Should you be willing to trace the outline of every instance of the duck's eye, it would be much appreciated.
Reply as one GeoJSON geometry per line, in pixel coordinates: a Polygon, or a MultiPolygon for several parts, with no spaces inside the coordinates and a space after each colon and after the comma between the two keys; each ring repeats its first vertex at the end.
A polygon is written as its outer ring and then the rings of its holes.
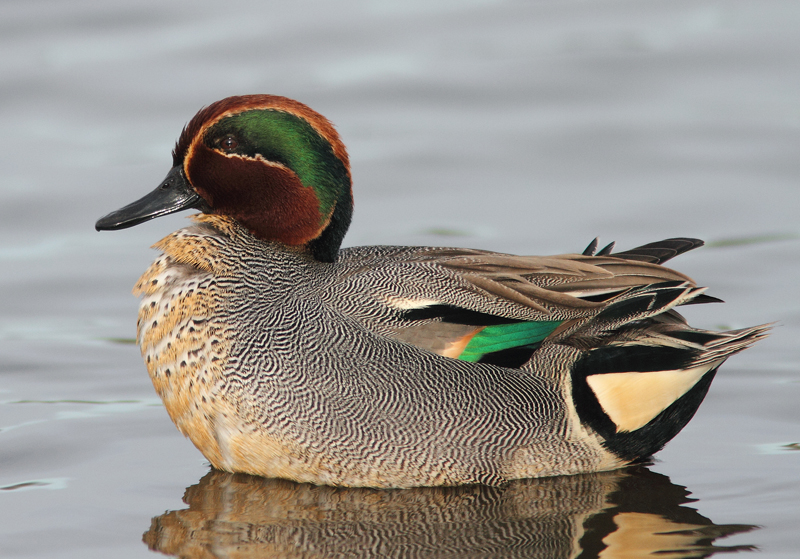
{"type": "Polygon", "coordinates": [[[237,139],[232,135],[228,135],[222,138],[221,138],[219,142],[219,146],[224,150],[229,152],[234,150],[239,145],[237,139]]]}

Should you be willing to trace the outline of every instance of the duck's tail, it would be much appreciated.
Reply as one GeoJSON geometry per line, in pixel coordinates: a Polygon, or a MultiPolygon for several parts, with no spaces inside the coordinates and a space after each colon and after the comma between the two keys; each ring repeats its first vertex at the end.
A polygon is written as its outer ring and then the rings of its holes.
{"type": "Polygon", "coordinates": [[[718,368],[728,357],[743,350],[767,335],[771,324],[724,332],[715,332],[690,328],[673,307],[690,303],[703,296],[704,289],[680,282],[666,282],[631,290],[560,342],[582,350],[581,355],[571,368],[573,403],[582,423],[597,432],[605,441],[605,446],[623,459],[631,461],[648,456],[658,451],[685,426],[699,407],[718,368]]]}

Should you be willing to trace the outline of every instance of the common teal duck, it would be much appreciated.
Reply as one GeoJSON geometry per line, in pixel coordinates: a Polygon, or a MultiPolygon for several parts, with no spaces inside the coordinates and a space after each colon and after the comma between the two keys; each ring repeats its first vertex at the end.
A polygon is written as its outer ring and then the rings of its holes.
{"type": "Polygon", "coordinates": [[[660,264],[703,243],[694,239],[670,239],[616,254],[592,244],[584,253],[545,257],[520,256],[457,248],[374,246],[339,250],[353,210],[348,154],[333,127],[324,117],[297,101],[265,94],[226,98],[201,110],[185,127],[173,152],[173,168],[153,193],[97,221],[97,230],[120,229],[187,208],[200,210],[193,223],[155,244],[163,253],[138,281],[134,292],[142,296],[137,337],[153,384],[175,424],[217,469],[330,485],[392,487],[503,483],[508,480],[614,469],[654,454],[683,428],[699,407],[720,364],[767,334],[765,325],[720,333],[694,329],[674,310],[678,305],[714,301],[688,277],[660,264]]]}

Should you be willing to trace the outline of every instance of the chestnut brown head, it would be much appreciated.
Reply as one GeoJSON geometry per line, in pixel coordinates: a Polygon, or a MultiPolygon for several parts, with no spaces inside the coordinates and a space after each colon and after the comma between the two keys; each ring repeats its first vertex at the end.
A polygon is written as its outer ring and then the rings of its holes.
{"type": "Polygon", "coordinates": [[[352,211],[352,196],[348,157],[335,129],[324,117],[302,104],[287,98],[265,95],[250,95],[223,99],[201,110],[185,127],[173,152],[173,168],[155,191],[136,202],[102,218],[96,224],[97,230],[120,229],[187,208],[234,218],[258,238],[308,250],[319,261],[333,261],[350,222],[352,211]]]}

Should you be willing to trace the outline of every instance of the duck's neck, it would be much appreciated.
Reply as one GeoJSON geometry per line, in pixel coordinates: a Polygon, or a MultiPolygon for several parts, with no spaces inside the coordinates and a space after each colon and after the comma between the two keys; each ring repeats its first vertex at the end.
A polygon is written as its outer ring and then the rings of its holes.
{"type": "Polygon", "coordinates": [[[337,200],[330,222],[318,237],[310,241],[307,245],[307,249],[316,260],[323,262],[335,262],[342,242],[351,222],[353,206],[352,194],[349,185],[349,177],[348,182],[347,188],[343,188],[337,200]]]}

